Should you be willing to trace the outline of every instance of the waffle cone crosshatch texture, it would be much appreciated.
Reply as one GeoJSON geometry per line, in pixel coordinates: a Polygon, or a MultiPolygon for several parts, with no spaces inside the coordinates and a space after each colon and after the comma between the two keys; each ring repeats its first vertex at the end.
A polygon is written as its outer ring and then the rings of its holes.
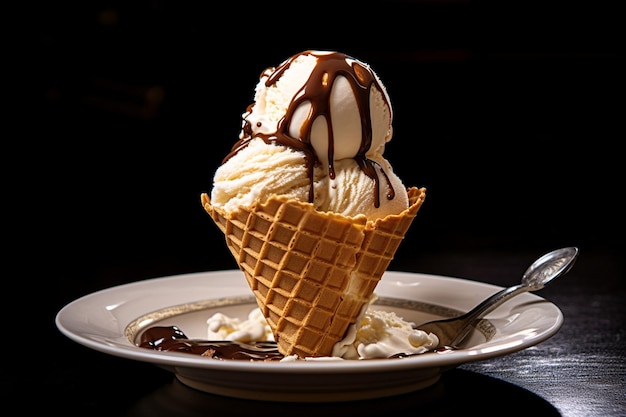
{"type": "Polygon", "coordinates": [[[348,217],[333,213],[316,211],[312,204],[274,195],[266,203],[257,203],[229,214],[220,208],[212,206],[208,194],[201,194],[202,205],[223,233],[228,247],[249,285],[273,333],[282,354],[303,357],[331,356],[334,345],[344,338],[349,326],[357,321],[363,307],[369,304],[374,291],[425,198],[426,188],[410,187],[408,191],[410,206],[401,213],[370,222],[364,216],[348,217]]]}

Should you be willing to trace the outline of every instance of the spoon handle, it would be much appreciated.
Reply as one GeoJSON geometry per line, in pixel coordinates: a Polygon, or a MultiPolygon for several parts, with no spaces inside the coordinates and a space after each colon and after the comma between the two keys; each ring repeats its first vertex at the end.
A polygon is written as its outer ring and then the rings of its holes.
{"type": "Polygon", "coordinates": [[[511,298],[517,295],[530,290],[530,286],[519,284],[501,290],[491,295],[471,310],[459,317],[471,324],[471,323],[489,313],[511,298]]]}
{"type": "Polygon", "coordinates": [[[471,310],[460,316],[447,319],[437,320],[417,326],[417,328],[426,332],[436,334],[439,338],[439,342],[438,347],[447,346],[456,348],[462,342],[469,332],[476,321],[496,308],[509,299],[523,292],[527,291],[531,288],[522,284],[519,284],[514,286],[503,289],[491,295],[471,310]]]}
{"type": "Polygon", "coordinates": [[[522,284],[518,284],[501,290],[488,297],[474,308],[461,316],[457,318],[463,322],[463,328],[455,339],[450,342],[450,346],[458,346],[468,334],[473,324],[478,320],[492,311],[511,298],[519,294],[530,290],[531,288],[522,284]]]}

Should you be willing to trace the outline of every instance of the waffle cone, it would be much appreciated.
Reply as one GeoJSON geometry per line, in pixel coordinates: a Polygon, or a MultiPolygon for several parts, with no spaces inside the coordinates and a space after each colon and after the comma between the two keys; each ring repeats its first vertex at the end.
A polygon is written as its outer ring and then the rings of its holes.
{"type": "Polygon", "coordinates": [[[349,326],[356,322],[363,307],[369,303],[376,287],[425,198],[425,188],[408,188],[410,205],[403,213],[368,222],[365,216],[347,217],[339,214],[316,211],[312,204],[300,202],[280,196],[274,196],[264,203],[256,203],[250,207],[230,214],[217,207],[212,206],[208,194],[201,194],[202,205],[223,233],[228,247],[245,277],[273,333],[281,354],[303,357],[331,356],[334,345],[344,338],[349,326]]]}

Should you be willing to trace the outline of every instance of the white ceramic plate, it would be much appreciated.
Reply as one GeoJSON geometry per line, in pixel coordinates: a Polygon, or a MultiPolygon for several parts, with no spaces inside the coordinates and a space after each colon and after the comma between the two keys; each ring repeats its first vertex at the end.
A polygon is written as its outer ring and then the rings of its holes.
{"type": "MultiPolygon", "coordinates": [[[[398,359],[276,362],[251,362],[240,360],[216,360],[186,353],[157,351],[138,347],[135,343],[143,329],[156,325],[176,325],[190,338],[207,339],[206,319],[218,311],[243,320],[256,305],[242,273],[238,270],[229,270],[179,275],[140,281],[99,291],[75,300],[60,310],[56,317],[56,325],[63,334],[78,343],[101,352],[125,358],[152,363],[172,372],[184,384],[206,392],[240,398],[273,401],[343,401],[382,397],[415,391],[434,384],[445,370],[470,361],[484,360],[518,351],[546,340],[560,329],[563,319],[562,313],[555,305],[536,295],[529,293],[522,294],[508,301],[488,315],[469,337],[463,349],[442,353],[431,353],[398,359]]],[[[437,318],[455,315],[468,310],[501,287],[463,279],[423,274],[387,271],[375,291],[380,301],[370,308],[388,309],[417,324],[437,318]]]]}

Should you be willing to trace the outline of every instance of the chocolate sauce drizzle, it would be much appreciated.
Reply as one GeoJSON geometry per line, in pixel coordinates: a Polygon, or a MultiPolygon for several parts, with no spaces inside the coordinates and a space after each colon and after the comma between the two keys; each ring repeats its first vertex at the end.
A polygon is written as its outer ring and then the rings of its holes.
{"type": "MultiPolygon", "coordinates": [[[[255,137],[261,138],[267,143],[276,143],[304,153],[309,181],[309,202],[314,202],[314,166],[320,162],[311,144],[311,135],[313,123],[318,116],[324,116],[327,124],[328,138],[328,169],[330,178],[335,179],[334,156],[335,140],[332,127],[333,123],[330,108],[330,98],[333,85],[338,76],[344,76],[349,82],[355,97],[360,115],[362,137],[360,146],[355,159],[363,172],[375,181],[374,194],[375,207],[380,207],[379,195],[380,181],[375,165],[377,165],[387,184],[387,199],[392,200],[395,196],[395,192],[387,175],[378,163],[367,158],[366,153],[372,144],[372,125],[370,107],[370,94],[373,87],[377,88],[382,94],[384,90],[372,72],[356,60],[344,54],[336,52],[325,54],[316,54],[312,51],[304,51],[290,58],[274,70],[270,67],[264,71],[263,76],[268,76],[265,85],[269,87],[275,84],[299,55],[315,55],[318,61],[309,78],[293,98],[283,118],[279,121],[277,131],[273,134],[254,133],[250,122],[244,119],[241,138],[234,146],[223,162],[225,162],[246,146],[255,137]],[[310,102],[311,107],[308,117],[301,127],[299,139],[288,134],[294,112],[303,102],[310,102]]],[[[247,107],[247,114],[253,112],[254,102],[247,107]]],[[[389,101],[386,105],[391,109],[389,101]]],[[[387,99],[384,93],[382,98],[387,99]]]]}
{"type": "MultiPolygon", "coordinates": [[[[146,329],[140,338],[139,347],[159,351],[177,352],[197,355],[218,360],[246,360],[254,362],[270,362],[283,360],[284,356],[278,350],[276,341],[266,341],[245,343],[236,341],[223,340],[213,341],[197,339],[190,339],[176,326],[154,326],[146,329]]],[[[408,353],[398,353],[389,357],[389,359],[400,359],[419,355],[408,353]]],[[[440,350],[451,350],[447,347],[440,350]]]]}
{"type": "Polygon", "coordinates": [[[160,351],[180,352],[203,356],[215,359],[234,359],[254,361],[280,361],[284,356],[278,352],[277,343],[270,341],[245,343],[233,341],[212,341],[196,339],[189,339],[177,326],[155,326],[149,328],[141,335],[139,347],[160,351]]]}

